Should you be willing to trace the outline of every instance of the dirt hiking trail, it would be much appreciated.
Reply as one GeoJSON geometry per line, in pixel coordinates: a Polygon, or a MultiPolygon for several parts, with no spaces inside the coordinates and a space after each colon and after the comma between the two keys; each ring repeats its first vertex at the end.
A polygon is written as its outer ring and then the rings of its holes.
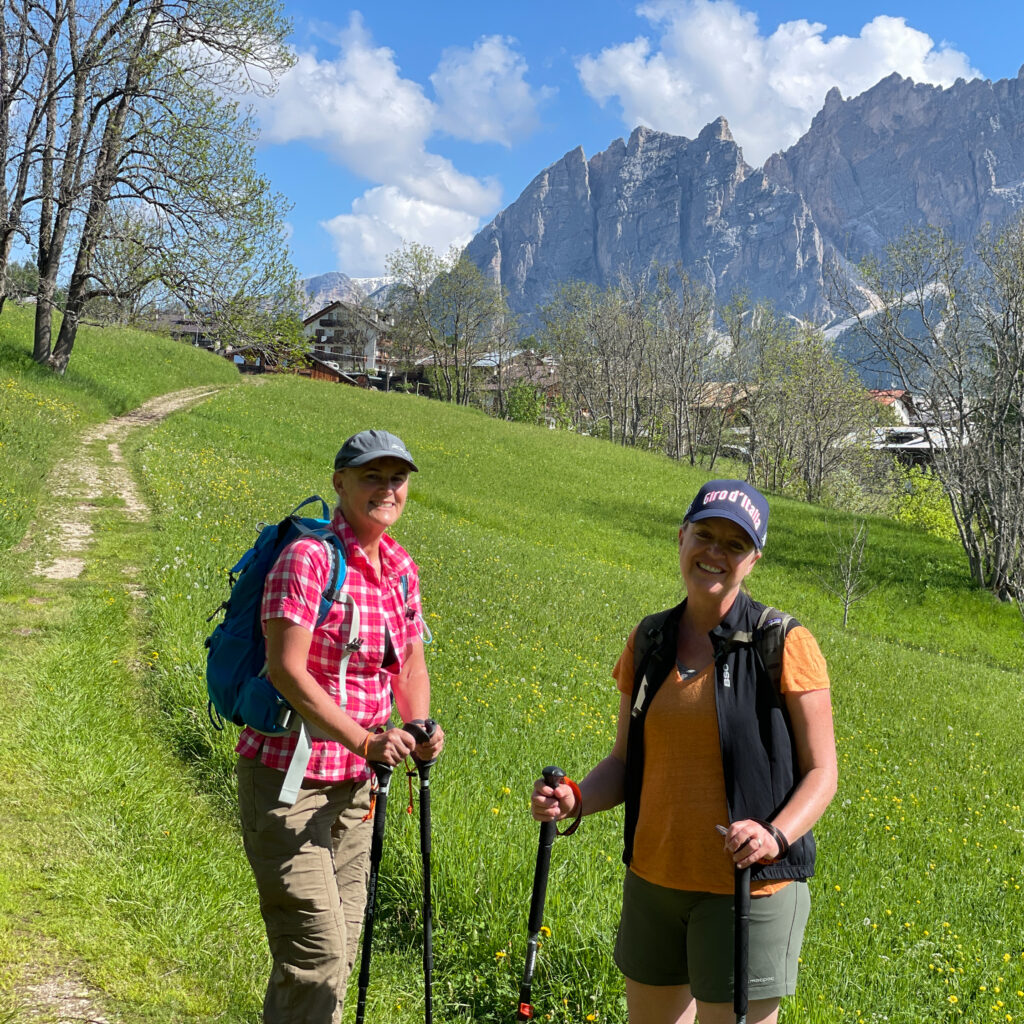
{"type": "MultiPolygon", "coordinates": [[[[189,388],[155,397],[132,411],[84,430],[70,453],[52,468],[39,509],[46,510],[47,520],[38,515],[15,550],[28,553],[34,563],[33,574],[42,580],[59,581],[78,579],[86,568],[98,513],[120,510],[129,522],[145,522],[151,513],[124,459],[121,446],[134,430],[154,425],[172,413],[186,409],[221,391],[218,386],[189,388]]],[[[129,1024],[119,1018],[104,1015],[102,993],[95,991],[70,967],[54,967],[46,954],[43,963],[24,965],[22,977],[16,987],[20,1005],[18,1020],[43,1024],[129,1024]]],[[[125,589],[138,600],[145,596],[136,567],[128,565],[123,568],[125,589]]]]}
{"type": "Polygon", "coordinates": [[[93,533],[93,516],[101,501],[108,506],[112,499],[122,505],[124,515],[131,521],[144,521],[149,518],[149,510],[123,459],[121,444],[132,431],[155,424],[170,414],[195,404],[215,394],[219,388],[195,387],[155,397],[136,409],[83,431],[74,452],[56,464],[50,473],[47,490],[59,503],[52,521],[44,525],[37,521],[30,526],[17,549],[23,551],[36,547],[46,551],[35,564],[35,574],[48,580],[64,580],[78,578],[85,568],[85,558],[93,533]]]}

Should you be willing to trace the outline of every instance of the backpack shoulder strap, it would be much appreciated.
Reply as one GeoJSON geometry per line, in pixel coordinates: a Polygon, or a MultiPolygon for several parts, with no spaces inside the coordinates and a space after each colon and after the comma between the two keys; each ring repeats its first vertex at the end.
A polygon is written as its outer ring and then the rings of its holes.
{"type": "Polygon", "coordinates": [[[312,526],[295,516],[293,521],[299,533],[303,536],[315,538],[323,544],[328,556],[330,567],[328,581],[322,593],[316,625],[322,624],[333,603],[339,601],[346,574],[345,556],[342,543],[335,533],[327,526],[312,526]]]}
{"type": "Polygon", "coordinates": [[[754,632],[754,642],[763,663],[776,689],[780,688],[782,665],[782,660],[786,634],[795,622],[794,617],[774,607],[765,606],[759,617],[754,632]]]}
{"type": "Polygon", "coordinates": [[[631,718],[636,718],[644,712],[647,705],[654,695],[654,691],[662,680],[660,679],[651,680],[648,673],[655,659],[655,655],[665,643],[665,631],[668,620],[677,609],[673,608],[647,616],[638,625],[634,642],[634,683],[633,688],[631,718]]]}

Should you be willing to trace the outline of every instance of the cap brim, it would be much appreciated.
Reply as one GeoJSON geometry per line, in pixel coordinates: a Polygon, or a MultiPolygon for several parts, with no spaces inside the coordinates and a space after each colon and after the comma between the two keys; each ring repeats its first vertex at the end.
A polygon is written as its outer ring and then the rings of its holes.
{"type": "Polygon", "coordinates": [[[411,458],[402,455],[391,449],[383,449],[375,451],[363,453],[340,466],[336,464],[335,469],[337,469],[360,466],[380,458],[394,458],[404,462],[410,466],[412,470],[418,472],[418,468],[411,458]]]}
{"type": "Polygon", "coordinates": [[[754,531],[749,522],[745,522],[739,515],[730,511],[718,509],[705,509],[688,516],[686,521],[691,522],[712,518],[721,518],[733,522],[744,530],[751,538],[757,550],[762,550],[763,546],[759,538],[754,531]]]}

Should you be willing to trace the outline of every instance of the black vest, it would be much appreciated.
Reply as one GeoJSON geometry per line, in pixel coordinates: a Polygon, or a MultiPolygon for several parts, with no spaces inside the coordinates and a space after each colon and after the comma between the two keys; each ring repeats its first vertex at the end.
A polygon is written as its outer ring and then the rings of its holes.
{"type": "MultiPolygon", "coordinates": [[[[715,660],[715,695],[729,822],[750,818],[771,820],[789,799],[798,781],[796,748],[789,714],[753,643],[753,634],[763,606],[741,591],[722,622],[710,634],[715,660]]],[[[646,633],[653,636],[648,656],[637,666],[633,686],[624,783],[625,807],[624,863],[630,864],[639,810],[644,764],[644,724],[653,696],[675,666],[679,623],[686,601],[677,606],[643,619],[637,631],[636,645],[646,633]],[[646,689],[637,708],[639,692],[646,678],[646,689]]],[[[793,842],[786,856],[769,865],[754,865],[751,876],[758,879],[806,879],[814,874],[815,842],[810,832],[793,842]]],[[[794,619],[788,628],[799,625],[794,619]]]]}

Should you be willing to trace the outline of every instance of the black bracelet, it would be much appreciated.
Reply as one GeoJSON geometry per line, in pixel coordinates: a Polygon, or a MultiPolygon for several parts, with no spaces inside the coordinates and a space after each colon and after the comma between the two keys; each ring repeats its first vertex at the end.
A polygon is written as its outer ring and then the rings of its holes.
{"type": "Polygon", "coordinates": [[[771,822],[759,819],[752,819],[769,833],[777,844],[778,852],[776,859],[780,859],[786,855],[790,849],[790,845],[789,841],[782,831],[771,822]]]}

